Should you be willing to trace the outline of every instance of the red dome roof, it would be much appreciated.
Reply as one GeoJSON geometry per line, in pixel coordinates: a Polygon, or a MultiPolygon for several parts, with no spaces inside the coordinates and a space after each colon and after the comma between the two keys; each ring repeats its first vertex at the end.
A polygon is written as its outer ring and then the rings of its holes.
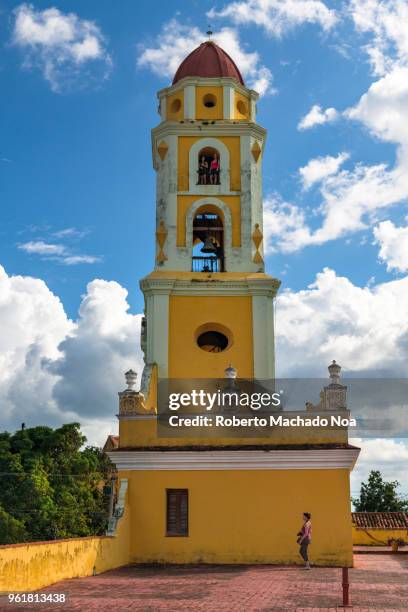
{"type": "Polygon", "coordinates": [[[238,68],[230,56],[216,44],[212,41],[206,41],[194,50],[183,60],[178,69],[173,80],[173,85],[185,77],[203,77],[207,78],[220,77],[227,77],[235,79],[244,86],[244,81],[238,68]]]}

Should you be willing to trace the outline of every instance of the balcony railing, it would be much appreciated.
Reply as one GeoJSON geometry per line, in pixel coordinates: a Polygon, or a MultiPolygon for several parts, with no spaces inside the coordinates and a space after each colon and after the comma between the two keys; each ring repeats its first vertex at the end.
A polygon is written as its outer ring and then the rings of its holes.
{"type": "Polygon", "coordinates": [[[212,273],[224,271],[224,257],[210,257],[192,256],[192,272],[208,272],[212,273]]]}

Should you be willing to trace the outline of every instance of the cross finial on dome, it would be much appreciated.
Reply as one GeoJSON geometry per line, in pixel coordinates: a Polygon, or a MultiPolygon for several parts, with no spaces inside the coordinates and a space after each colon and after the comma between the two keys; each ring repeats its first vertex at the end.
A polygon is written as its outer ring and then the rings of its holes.
{"type": "Polygon", "coordinates": [[[209,40],[211,40],[211,36],[213,35],[213,31],[212,30],[211,25],[208,25],[208,29],[206,33],[208,37],[209,40]]]}

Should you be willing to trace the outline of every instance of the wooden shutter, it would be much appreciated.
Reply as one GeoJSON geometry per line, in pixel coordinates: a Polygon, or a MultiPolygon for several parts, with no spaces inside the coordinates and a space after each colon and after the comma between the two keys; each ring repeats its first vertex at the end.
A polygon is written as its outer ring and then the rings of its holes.
{"type": "Polygon", "coordinates": [[[188,489],[167,489],[167,506],[166,529],[166,536],[188,536],[188,489]]]}

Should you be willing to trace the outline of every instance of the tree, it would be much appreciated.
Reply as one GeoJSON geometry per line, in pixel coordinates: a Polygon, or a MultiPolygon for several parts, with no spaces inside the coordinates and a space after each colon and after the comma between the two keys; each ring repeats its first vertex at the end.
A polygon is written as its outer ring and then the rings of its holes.
{"type": "Polygon", "coordinates": [[[360,492],[360,497],[352,500],[357,512],[408,512],[408,501],[398,495],[397,490],[400,485],[398,481],[384,481],[380,471],[372,470],[369,475],[367,483],[362,482],[360,492]]]}
{"type": "Polygon", "coordinates": [[[109,460],[102,452],[100,448],[84,447],[86,440],[78,423],[71,423],[54,430],[48,427],[37,427],[20,430],[13,434],[5,432],[0,434],[0,544],[104,534],[107,525],[109,501],[103,493],[103,484],[112,477],[113,467],[109,460]]]}
{"type": "Polygon", "coordinates": [[[11,544],[23,542],[28,540],[28,534],[22,522],[14,518],[0,506],[0,532],[1,536],[0,543],[3,544],[11,544]]]}

